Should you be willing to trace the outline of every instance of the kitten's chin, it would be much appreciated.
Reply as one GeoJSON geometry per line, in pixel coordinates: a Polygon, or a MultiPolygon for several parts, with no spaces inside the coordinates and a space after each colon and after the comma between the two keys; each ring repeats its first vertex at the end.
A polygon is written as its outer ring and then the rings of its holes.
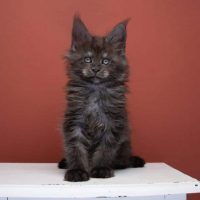
{"type": "Polygon", "coordinates": [[[86,80],[91,83],[95,84],[99,84],[105,81],[103,79],[96,77],[98,76],[94,76],[92,77],[86,79],[86,80]]]}
{"type": "Polygon", "coordinates": [[[93,81],[96,85],[97,84],[101,82],[101,80],[99,78],[95,77],[94,76],[93,81]]]}

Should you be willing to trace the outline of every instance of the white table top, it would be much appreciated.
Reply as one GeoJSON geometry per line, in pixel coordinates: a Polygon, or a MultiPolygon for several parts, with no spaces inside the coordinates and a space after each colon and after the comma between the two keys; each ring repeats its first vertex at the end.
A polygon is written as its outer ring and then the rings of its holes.
{"type": "Polygon", "coordinates": [[[168,194],[195,193],[200,192],[200,182],[192,177],[188,176],[177,170],[163,163],[147,163],[144,168],[133,168],[122,170],[116,170],[115,177],[106,179],[98,179],[92,178],[86,182],[68,182],[63,180],[65,171],[57,168],[57,164],[53,163],[0,163],[0,197],[55,197],[59,198],[64,197],[68,198],[81,197],[107,197],[130,196],[144,196],[168,194]]]}

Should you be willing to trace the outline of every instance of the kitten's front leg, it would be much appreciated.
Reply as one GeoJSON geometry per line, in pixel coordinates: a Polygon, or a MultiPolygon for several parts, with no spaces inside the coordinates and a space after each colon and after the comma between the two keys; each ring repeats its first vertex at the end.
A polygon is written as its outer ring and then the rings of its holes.
{"type": "Polygon", "coordinates": [[[68,164],[68,168],[65,175],[65,180],[68,181],[74,182],[85,181],[89,180],[89,175],[88,170],[89,172],[88,159],[88,153],[86,147],[80,139],[80,134],[78,138],[74,137],[69,138],[68,142],[66,142],[66,159],[68,164]]]}
{"type": "Polygon", "coordinates": [[[91,177],[98,178],[109,178],[114,176],[114,172],[112,167],[113,159],[115,158],[116,152],[116,145],[115,141],[110,141],[108,142],[105,138],[100,145],[97,148],[94,154],[93,155],[92,164],[91,177]]]}

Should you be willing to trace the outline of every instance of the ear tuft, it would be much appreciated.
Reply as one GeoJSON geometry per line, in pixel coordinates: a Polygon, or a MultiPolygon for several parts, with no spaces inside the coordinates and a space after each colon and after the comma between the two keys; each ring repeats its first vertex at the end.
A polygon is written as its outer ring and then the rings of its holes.
{"type": "Polygon", "coordinates": [[[124,24],[125,28],[129,22],[131,19],[132,18],[128,18],[124,20],[120,23],[124,24]]]}

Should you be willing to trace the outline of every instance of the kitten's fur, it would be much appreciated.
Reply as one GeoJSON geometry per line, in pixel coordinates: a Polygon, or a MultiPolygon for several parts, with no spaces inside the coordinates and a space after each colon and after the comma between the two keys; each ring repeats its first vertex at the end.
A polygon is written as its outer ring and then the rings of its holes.
{"type": "Polygon", "coordinates": [[[88,181],[89,177],[102,178],[108,178],[114,176],[113,169],[120,169],[130,167],[143,167],[145,163],[142,158],[135,156],[131,156],[130,133],[128,125],[126,106],[126,99],[125,95],[127,91],[126,83],[128,79],[128,67],[125,54],[126,34],[126,27],[128,19],[116,25],[110,33],[103,37],[99,37],[91,35],[79,17],[75,15],[74,20],[72,34],[72,45],[66,57],[69,62],[69,80],[67,88],[67,110],[65,115],[63,128],[66,154],[66,159],[59,161],[59,168],[68,168],[65,175],[65,180],[70,181],[88,181]]]}

